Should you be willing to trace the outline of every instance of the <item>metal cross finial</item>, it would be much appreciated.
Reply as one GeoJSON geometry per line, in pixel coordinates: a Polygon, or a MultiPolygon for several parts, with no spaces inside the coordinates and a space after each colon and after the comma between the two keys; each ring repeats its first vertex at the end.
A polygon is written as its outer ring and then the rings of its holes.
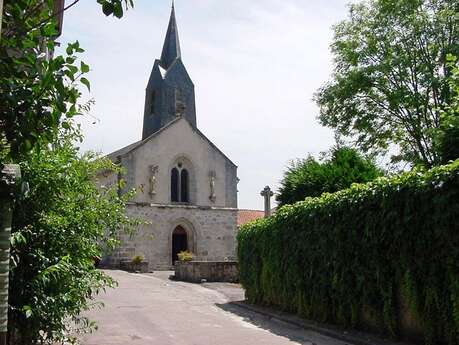
{"type": "Polygon", "coordinates": [[[172,0],[172,9],[174,9],[174,0],[172,0]]]}
{"type": "Polygon", "coordinates": [[[264,207],[265,217],[269,217],[271,214],[271,205],[270,200],[271,198],[274,194],[271,190],[269,186],[265,186],[265,188],[261,191],[260,195],[264,197],[264,207]]]}

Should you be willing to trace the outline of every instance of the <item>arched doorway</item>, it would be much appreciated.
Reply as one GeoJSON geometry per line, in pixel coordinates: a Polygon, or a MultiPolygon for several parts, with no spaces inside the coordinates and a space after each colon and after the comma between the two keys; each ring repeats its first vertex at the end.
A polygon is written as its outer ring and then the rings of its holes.
{"type": "Polygon", "coordinates": [[[176,264],[175,263],[178,259],[178,253],[189,250],[188,249],[188,238],[186,230],[181,226],[179,224],[174,230],[172,236],[172,264],[176,264]]]}

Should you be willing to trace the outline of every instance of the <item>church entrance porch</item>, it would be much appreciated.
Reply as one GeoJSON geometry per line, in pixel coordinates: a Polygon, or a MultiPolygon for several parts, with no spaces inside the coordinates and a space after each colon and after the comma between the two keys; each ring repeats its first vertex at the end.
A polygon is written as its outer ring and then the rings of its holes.
{"type": "Polygon", "coordinates": [[[181,226],[179,224],[174,230],[172,236],[172,265],[173,263],[173,266],[178,259],[178,254],[183,251],[187,251],[188,249],[188,238],[186,230],[181,226]]]}

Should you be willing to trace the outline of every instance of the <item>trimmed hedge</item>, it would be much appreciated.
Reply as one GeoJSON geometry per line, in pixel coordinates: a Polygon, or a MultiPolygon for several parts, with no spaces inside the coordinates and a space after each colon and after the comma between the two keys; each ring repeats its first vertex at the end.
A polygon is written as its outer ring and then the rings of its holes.
{"type": "Polygon", "coordinates": [[[417,324],[426,344],[445,343],[459,345],[459,159],[453,163],[426,171],[414,171],[389,178],[381,178],[366,184],[354,184],[351,188],[282,207],[274,216],[250,223],[242,227],[238,235],[238,253],[241,283],[246,290],[246,297],[250,302],[277,306],[307,318],[354,328],[374,328],[396,337],[405,334],[405,324],[417,324]]]}

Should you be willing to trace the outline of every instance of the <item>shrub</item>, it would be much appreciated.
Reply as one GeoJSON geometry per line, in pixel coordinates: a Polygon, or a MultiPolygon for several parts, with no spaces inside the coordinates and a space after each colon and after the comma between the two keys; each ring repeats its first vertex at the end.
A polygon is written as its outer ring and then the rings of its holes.
{"type": "Polygon", "coordinates": [[[138,255],[134,256],[131,260],[131,263],[134,265],[138,265],[142,263],[144,260],[144,256],[142,255],[138,255]]]}
{"type": "Polygon", "coordinates": [[[416,170],[389,178],[380,178],[367,184],[354,184],[348,189],[282,207],[273,217],[256,221],[243,226],[237,236],[240,279],[249,302],[275,305],[308,318],[355,328],[367,326],[363,314],[371,314],[378,328],[394,336],[400,335],[400,302],[404,300],[411,315],[420,322],[427,344],[439,343],[458,344],[459,328],[459,211],[459,159],[450,164],[427,171],[416,170]]]}
{"type": "Polygon", "coordinates": [[[178,252],[178,257],[179,261],[184,262],[192,261],[193,257],[193,254],[191,252],[187,251],[183,251],[179,253],[178,252]]]}
{"type": "Polygon", "coordinates": [[[91,154],[82,155],[71,145],[75,138],[71,137],[63,142],[32,151],[21,165],[23,179],[30,184],[30,192],[15,203],[12,228],[9,309],[9,332],[11,344],[51,344],[67,342],[73,322],[83,329],[94,324],[79,314],[96,304],[90,300],[95,297],[100,290],[114,285],[114,280],[95,268],[95,258],[103,256],[103,248],[112,248],[116,243],[117,232],[133,228],[138,223],[125,215],[125,204],[131,193],[118,197],[117,186],[98,189],[94,182],[97,172],[104,169],[120,171],[110,160],[100,159],[91,154]]]}
{"type": "Polygon", "coordinates": [[[351,183],[363,183],[368,182],[382,175],[382,171],[378,168],[372,160],[361,155],[354,149],[346,147],[335,147],[330,151],[328,159],[322,159],[322,161],[317,161],[314,157],[310,156],[306,159],[292,162],[284,174],[279,192],[276,198],[281,206],[303,200],[307,197],[314,197],[319,196],[325,192],[333,192],[350,187],[351,183]]]}

